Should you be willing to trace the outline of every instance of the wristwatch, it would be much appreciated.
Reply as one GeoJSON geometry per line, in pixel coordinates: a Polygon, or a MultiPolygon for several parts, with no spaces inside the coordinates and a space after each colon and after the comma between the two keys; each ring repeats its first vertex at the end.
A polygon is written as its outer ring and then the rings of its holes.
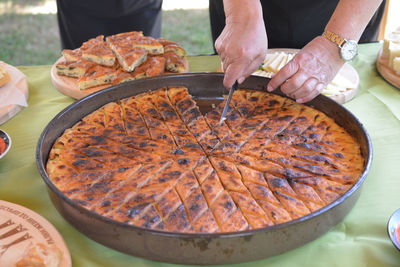
{"type": "Polygon", "coordinates": [[[332,42],[338,45],[338,46],[341,50],[340,51],[341,58],[346,61],[349,61],[355,58],[355,57],[358,53],[358,46],[357,42],[353,40],[349,40],[345,39],[334,33],[326,30],[322,35],[322,36],[326,38],[332,42]]]}

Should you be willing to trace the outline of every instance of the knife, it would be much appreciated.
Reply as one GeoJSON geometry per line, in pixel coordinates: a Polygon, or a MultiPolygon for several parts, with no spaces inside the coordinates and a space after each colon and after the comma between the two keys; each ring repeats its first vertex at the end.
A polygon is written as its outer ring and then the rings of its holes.
{"type": "Polygon", "coordinates": [[[219,123],[221,125],[224,120],[226,119],[226,115],[229,108],[230,103],[232,98],[232,96],[234,92],[237,88],[238,87],[238,83],[236,80],[235,82],[230,90],[227,100],[222,113],[219,123]]]}

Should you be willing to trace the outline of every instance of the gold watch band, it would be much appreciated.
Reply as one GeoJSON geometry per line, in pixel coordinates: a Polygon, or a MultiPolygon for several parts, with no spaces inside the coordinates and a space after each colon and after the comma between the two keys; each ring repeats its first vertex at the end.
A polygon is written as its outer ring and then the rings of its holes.
{"type": "Polygon", "coordinates": [[[323,36],[329,40],[335,43],[340,47],[346,42],[346,40],[338,35],[330,31],[326,30],[322,35],[323,36]]]}

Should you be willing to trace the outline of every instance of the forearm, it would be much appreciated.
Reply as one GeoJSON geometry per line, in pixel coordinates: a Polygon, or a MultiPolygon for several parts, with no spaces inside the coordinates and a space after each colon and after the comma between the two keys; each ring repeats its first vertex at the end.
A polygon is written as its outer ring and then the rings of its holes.
{"type": "Polygon", "coordinates": [[[257,20],[262,19],[263,14],[262,13],[262,8],[260,0],[223,0],[224,6],[224,10],[226,18],[226,24],[230,23],[241,22],[249,20],[257,20]]]}
{"type": "Polygon", "coordinates": [[[340,0],[338,4],[325,29],[335,33],[344,38],[358,41],[360,38],[366,26],[379,6],[383,0],[340,0]]]}

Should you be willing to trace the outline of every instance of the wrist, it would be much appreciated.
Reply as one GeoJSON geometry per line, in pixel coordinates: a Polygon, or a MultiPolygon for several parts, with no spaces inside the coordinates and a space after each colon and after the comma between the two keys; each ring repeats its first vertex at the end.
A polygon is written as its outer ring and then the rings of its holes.
{"type": "Polygon", "coordinates": [[[354,40],[347,39],[344,37],[334,32],[328,31],[330,30],[325,30],[322,35],[325,39],[329,41],[340,49],[340,55],[343,60],[348,61],[353,60],[358,53],[358,45],[356,41],[354,40]]]}
{"type": "Polygon", "coordinates": [[[346,62],[341,56],[341,50],[339,46],[333,42],[322,36],[319,36],[315,38],[318,42],[323,48],[326,53],[329,54],[329,58],[333,59],[334,60],[339,63],[339,62],[343,64],[346,62]]]}

